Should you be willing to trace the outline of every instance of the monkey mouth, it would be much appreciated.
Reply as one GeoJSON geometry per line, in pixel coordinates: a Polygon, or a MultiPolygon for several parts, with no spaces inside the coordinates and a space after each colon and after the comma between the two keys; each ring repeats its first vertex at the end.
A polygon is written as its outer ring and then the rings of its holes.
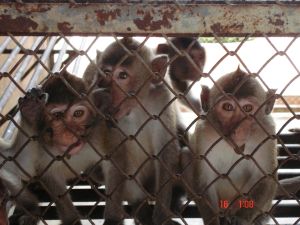
{"type": "Polygon", "coordinates": [[[238,154],[242,154],[244,152],[245,148],[245,144],[244,144],[240,146],[233,146],[234,151],[238,154]]]}
{"type": "Polygon", "coordinates": [[[244,152],[245,148],[245,140],[240,140],[237,133],[235,132],[237,131],[234,131],[230,134],[232,135],[227,135],[228,140],[229,138],[228,142],[232,147],[237,154],[242,154],[244,152]]]}
{"type": "Polygon", "coordinates": [[[85,143],[83,141],[79,140],[74,143],[68,146],[62,148],[61,151],[64,151],[62,152],[66,153],[67,156],[71,156],[76,154],[80,152],[82,149],[85,143]]]}

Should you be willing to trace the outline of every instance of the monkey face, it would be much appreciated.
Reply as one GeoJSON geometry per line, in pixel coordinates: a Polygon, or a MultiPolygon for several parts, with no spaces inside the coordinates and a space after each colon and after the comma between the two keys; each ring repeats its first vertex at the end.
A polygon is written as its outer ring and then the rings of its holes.
{"type": "Polygon", "coordinates": [[[136,84],[136,75],[134,75],[132,70],[125,66],[117,66],[114,68],[106,66],[103,70],[111,80],[110,85],[111,83],[111,94],[112,108],[113,106],[115,112],[114,116],[117,120],[129,114],[131,110],[131,109],[135,107],[137,103],[135,99],[130,97],[130,93],[135,93],[135,87],[139,85],[136,84]]]}
{"type": "Polygon", "coordinates": [[[170,71],[173,76],[175,76],[176,79],[181,80],[187,80],[194,81],[198,80],[201,76],[201,73],[203,70],[205,59],[205,54],[204,49],[200,48],[193,48],[186,52],[189,55],[190,59],[185,56],[177,56],[177,57],[172,64],[170,68],[170,71]]]}
{"type": "Polygon", "coordinates": [[[251,133],[252,127],[255,122],[252,116],[255,114],[259,107],[259,103],[255,97],[251,97],[238,99],[221,97],[221,98],[217,103],[213,109],[213,113],[217,120],[221,132],[233,142],[233,144],[239,147],[243,146],[246,142],[249,135],[251,133]]]}
{"type": "Polygon", "coordinates": [[[46,143],[50,144],[49,142],[61,152],[66,152],[71,155],[78,153],[83,147],[85,143],[85,139],[89,134],[90,128],[94,120],[95,114],[91,107],[89,107],[88,102],[82,101],[69,106],[64,104],[50,104],[46,106],[46,110],[49,111],[47,121],[48,128],[43,136],[46,143]]]}

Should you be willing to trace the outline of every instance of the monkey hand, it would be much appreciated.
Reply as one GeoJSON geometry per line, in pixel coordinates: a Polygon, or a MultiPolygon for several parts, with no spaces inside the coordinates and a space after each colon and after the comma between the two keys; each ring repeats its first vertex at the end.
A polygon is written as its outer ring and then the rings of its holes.
{"type": "Polygon", "coordinates": [[[47,102],[48,98],[48,94],[44,92],[39,88],[33,88],[27,92],[24,97],[19,98],[18,102],[20,111],[23,118],[29,122],[31,123],[35,121],[40,116],[44,106],[47,102]]]}
{"type": "Polygon", "coordinates": [[[38,221],[37,217],[32,216],[28,215],[23,211],[22,210],[20,211],[17,209],[14,213],[9,219],[9,225],[21,225],[19,224],[26,225],[35,225],[39,222],[38,221]]]}
{"type": "Polygon", "coordinates": [[[45,103],[47,102],[48,98],[48,94],[44,92],[43,92],[41,88],[37,87],[38,88],[33,88],[28,91],[25,95],[24,97],[19,98],[18,103],[22,105],[22,104],[26,104],[26,100],[28,102],[33,100],[37,101],[35,102],[41,101],[45,103]]]}

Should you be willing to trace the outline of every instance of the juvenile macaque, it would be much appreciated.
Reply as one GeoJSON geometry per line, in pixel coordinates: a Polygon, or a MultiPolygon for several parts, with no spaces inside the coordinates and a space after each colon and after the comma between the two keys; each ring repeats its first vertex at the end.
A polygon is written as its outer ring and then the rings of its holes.
{"type": "MultiPolygon", "coordinates": [[[[80,177],[80,173],[86,171],[93,171],[94,164],[101,159],[97,151],[102,148],[101,134],[106,134],[105,127],[101,125],[97,116],[95,109],[87,98],[87,96],[83,97],[87,92],[85,84],[81,79],[64,72],[62,74],[50,77],[43,85],[41,89],[33,89],[22,98],[19,99],[19,106],[21,114],[20,130],[12,146],[0,145],[1,152],[6,158],[1,160],[3,165],[0,170],[0,174],[4,184],[8,189],[12,197],[13,195],[17,205],[17,211],[10,219],[10,224],[32,225],[37,224],[40,215],[37,198],[27,189],[27,185],[22,182],[30,182],[39,181],[44,189],[48,192],[55,202],[59,216],[63,225],[80,224],[80,216],[74,206],[66,189],[66,181],[76,177],[80,177]],[[91,144],[97,148],[92,148],[91,144]]],[[[94,103],[101,109],[101,103],[104,107],[109,99],[108,93],[94,90],[94,94],[97,99],[94,103]]],[[[98,179],[91,176],[89,179],[98,179]]]]}
{"type": "Polygon", "coordinates": [[[277,162],[276,138],[272,135],[276,134],[273,120],[270,114],[275,101],[274,92],[265,92],[257,80],[238,68],[236,71],[221,77],[211,89],[206,87],[202,89],[202,107],[207,113],[205,120],[198,121],[195,132],[191,141],[191,145],[196,154],[202,157],[192,163],[193,171],[186,170],[186,177],[191,176],[189,182],[199,197],[194,199],[198,205],[205,224],[236,224],[240,225],[253,224],[262,224],[265,218],[263,214],[269,210],[277,189],[277,174],[276,170],[277,162]],[[243,204],[251,204],[249,208],[243,204]]]}
{"type": "Polygon", "coordinates": [[[182,103],[189,108],[193,107],[196,112],[201,110],[201,104],[199,100],[193,97],[189,89],[190,82],[197,81],[202,75],[205,62],[206,56],[205,50],[195,38],[189,37],[182,37],[180,38],[173,38],[169,41],[180,51],[185,52],[190,56],[191,60],[187,57],[183,55],[179,55],[172,46],[166,43],[158,45],[157,50],[157,54],[168,54],[170,60],[175,60],[170,63],[169,73],[171,80],[172,85],[174,89],[177,93],[181,93],[185,94],[189,104],[188,104],[186,100],[182,99],[182,103]],[[193,60],[194,64],[191,62],[193,60]]]}
{"type": "MultiPolygon", "coordinates": [[[[172,195],[172,178],[176,169],[178,157],[178,145],[176,137],[176,117],[174,105],[170,104],[172,97],[168,89],[163,85],[157,88],[166,71],[167,56],[161,55],[154,55],[149,49],[131,38],[124,38],[107,46],[105,51],[98,55],[97,66],[109,77],[112,101],[112,105],[116,109],[114,116],[118,121],[117,126],[122,132],[112,128],[111,135],[113,148],[107,150],[105,154],[110,158],[104,162],[103,168],[105,180],[106,192],[111,198],[107,200],[104,214],[105,220],[105,225],[112,224],[120,224],[126,215],[122,207],[122,201],[127,200],[134,208],[134,216],[140,224],[153,224],[157,225],[174,223],[168,218],[172,215],[169,209],[172,195]],[[151,211],[147,210],[147,201],[154,194],[156,202],[152,220],[151,211]]],[[[89,66],[83,77],[90,84],[91,77],[100,76],[93,66],[89,66]]]]}

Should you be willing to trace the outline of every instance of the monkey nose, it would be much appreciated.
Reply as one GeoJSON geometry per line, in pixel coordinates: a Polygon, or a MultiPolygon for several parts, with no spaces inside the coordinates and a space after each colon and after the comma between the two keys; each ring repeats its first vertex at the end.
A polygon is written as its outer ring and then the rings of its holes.
{"type": "Polygon", "coordinates": [[[236,146],[234,149],[234,151],[238,154],[242,154],[244,152],[245,148],[245,144],[244,144],[240,146],[236,146]]]}

